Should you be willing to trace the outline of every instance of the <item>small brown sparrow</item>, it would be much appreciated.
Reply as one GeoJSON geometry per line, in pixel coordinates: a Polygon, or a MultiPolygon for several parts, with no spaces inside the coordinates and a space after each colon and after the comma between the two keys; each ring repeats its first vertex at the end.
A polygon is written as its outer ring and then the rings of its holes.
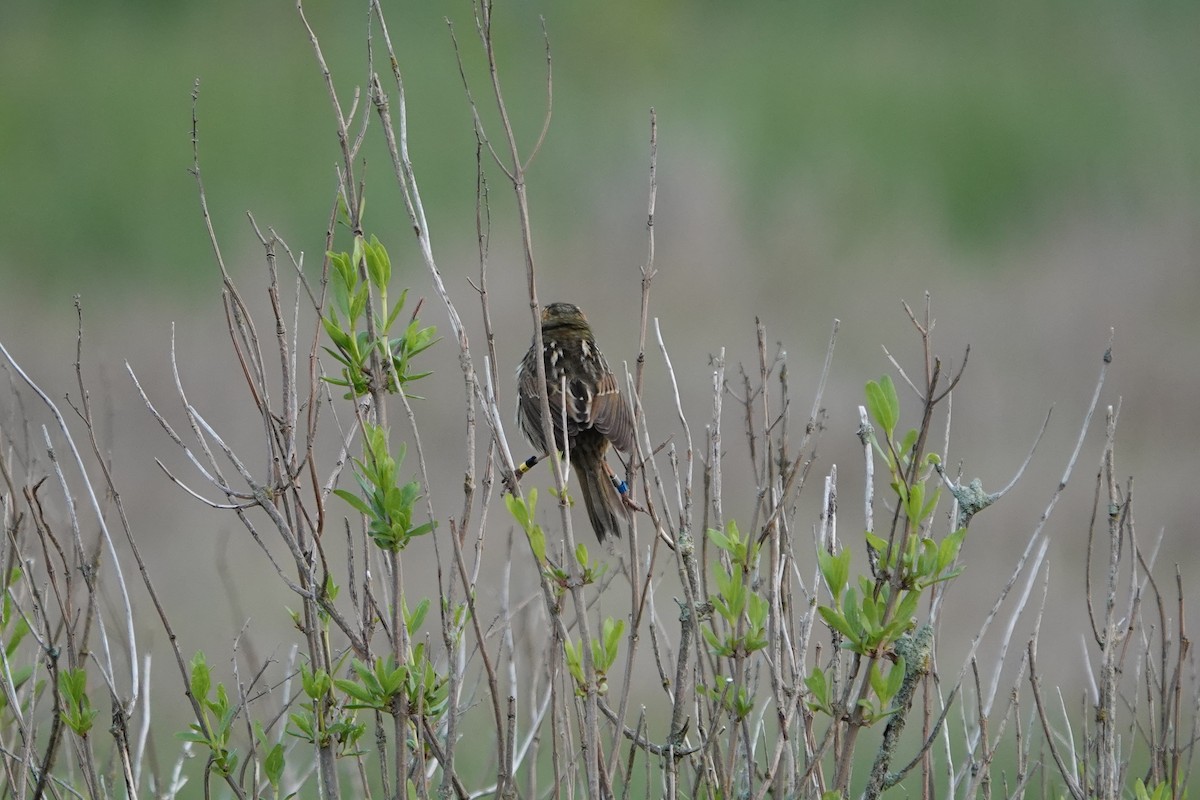
{"type": "MultiPolygon", "coordinates": [[[[570,303],[556,302],[543,307],[541,324],[545,370],[555,450],[564,450],[562,424],[565,404],[567,444],[590,522],[599,540],[604,541],[607,535],[621,536],[621,519],[627,515],[624,499],[624,483],[616,479],[605,459],[610,442],[620,452],[628,454],[633,451],[634,426],[630,409],[622,397],[615,377],[597,346],[590,326],[578,307],[570,303]]],[[[522,472],[550,451],[542,426],[541,405],[542,389],[537,380],[537,350],[532,345],[518,368],[518,422],[524,434],[540,454],[522,465],[522,472]]]]}

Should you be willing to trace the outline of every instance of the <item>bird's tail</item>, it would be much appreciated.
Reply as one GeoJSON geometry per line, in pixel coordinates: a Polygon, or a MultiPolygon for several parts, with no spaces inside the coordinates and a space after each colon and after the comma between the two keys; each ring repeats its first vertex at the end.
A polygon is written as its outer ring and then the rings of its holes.
{"type": "Polygon", "coordinates": [[[622,526],[628,519],[626,510],[622,497],[610,478],[603,459],[603,452],[596,453],[580,448],[579,452],[573,453],[572,459],[579,484],[580,492],[592,527],[601,543],[610,534],[619,538],[622,533],[622,526]]]}

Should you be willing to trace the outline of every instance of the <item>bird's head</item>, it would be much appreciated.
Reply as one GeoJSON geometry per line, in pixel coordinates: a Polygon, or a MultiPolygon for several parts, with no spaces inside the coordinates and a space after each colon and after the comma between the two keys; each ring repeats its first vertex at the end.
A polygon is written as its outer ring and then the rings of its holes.
{"type": "Polygon", "coordinates": [[[582,311],[574,304],[563,302],[553,302],[543,307],[542,314],[542,326],[544,332],[547,328],[567,327],[588,327],[587,320],[582,311]]]}

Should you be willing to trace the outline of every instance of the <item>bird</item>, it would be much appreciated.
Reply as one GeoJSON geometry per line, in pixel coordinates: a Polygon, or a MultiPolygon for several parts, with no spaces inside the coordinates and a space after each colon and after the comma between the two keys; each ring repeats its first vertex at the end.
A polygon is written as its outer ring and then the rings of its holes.
{"type": "Polygon", "coordinates": [[[522,465],[523,472],[551,451],[543,428],[541,406],[543,391],[547,389],[556,452],[564,450],[563,425],[565,403],[566,442],[591,526],[601,543],[608,535],[621,536],[621,518],[627,518],[623,483],[616,480],[605,458],[610,444],[623,454],[633,453],[634,429],[631,410],[620,393],[617,381],[596,343],[590,324],[578,306],[561,301],[545,305],[541,315],[542,353],[537,352],[536,336],[518,368],[518,425],[539,454],[522,465]],[[537,358],[544,359],[546,386],[538,385],[537,358]]]}

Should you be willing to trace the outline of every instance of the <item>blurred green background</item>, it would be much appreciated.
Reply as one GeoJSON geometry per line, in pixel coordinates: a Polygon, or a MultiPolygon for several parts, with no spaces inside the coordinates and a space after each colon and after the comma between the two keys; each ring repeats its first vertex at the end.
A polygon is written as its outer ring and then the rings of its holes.
{"type": "MultiPolygon", "coordinates": [[[[595,4],[513,2],[499,7],[502,68],[519,127],[528,140],[540,126],[543,88],[539,15],[545,15],[555,59],[555,116],[551,136],[534,173],[540,236],[548,242],[609,238],[600,227],[640,214],[647,108],[657,106],[662,124],[663,237],[710,225],[700,210],[673,200],[672,187],[707,179],[714,185],[690,203],[721,205],[719,238],[753,246],[742,259],[764,283],[798,270],[834,271],[838,264],[811,265],[796,257],[819,246],[845,259],[903,234],[943,251],[964,280],[996,272],[1003,253],[1066,237],[1068,228],[1092,223],[1148,226],[1193,210],[1198,180],[1197,11],[1194,3],[1016,2],[999,8],[964,8],[958,3],[623,3],[595,4]]],[[[5,205],[0,221],[3,266],[51,301],[77,289],[167,291],[211,276],[187,175],[190,85],[200,77],[203,144],[219,222],[234,222],[244,209],[294,226],[324,214],[335,150],[330,112],[306,37],[291,3],[32,3],[16,0],[2,11],[0,138],[5,205]]],[[[449,235],[472,198],[471,135],[444,17],[455,22],[470,66],[479,66],[469,6],[461,2],[389,3],[412,103],[414,152],[434,218],[449,235]]],[[[361,7],[315,2],[309,10],[348,103],[351,88],[364,82],[361,7]]],[[[622,236],[641,245],[636,227],[622,236]]]]}
{"type": "MultiPolygon", "coordinates": [[[[797,418],[806,414],[833,318],[842,320],[818,475],[839,463],[846,531],[859,527],[857,413],[863,382],[888,370],[882,342],[916,375],[920,350],[898,300],[918,306],[933,293],[939,353],[956,366],[971,343],[971,363],[955,402],[950,460],[994,490],[1009,480],[1052,405],[1056,410],[1045,442],[1011,502],[978,518],[965,551],[973,587],[954,612],[973,629],[1008,570],[983,567],[1014,562],[1066,464],[1112,326],[1116,358],[1103,402],[1122,402],[1119,471],[1139,476],[1137,516],[1147,543],[1163,530],[1162,564],[1196,568],[1193,494],[1199,467],[1195,415],[1200,386],[1196,309],[1200,296],[1200,4],[1193,2],[803,2],[513,2],[497,8],[502,77],[519,133],[528,148],[541,126],[545,97],[541,15],[545,17],[554,59],[554,122],[529,177],[543,300],[573,299],[585,307],[612,362],[634,358],[641,263],[645,260],[649,108],[659,119],[657,255],[651,314],[660,317],[696,431],[708,417],[708,355],[726,346],[730,363],[753,362],[755,316],[789,352],[797,418]]],[[[248,209],[318,268],[339,158],[328,97],[293,3],[9,2],[0,11],[0,339],[59,397],[70,389],[75,293],[83,295],[89,373],[110,409],[105,423],[137,532],[162,570],[197,563],[260,571],[232,518],[205,515],[155,471],[151,458],[173,452],[133,393],[121,364],[127,358],[159,400],[170,401],[168,357],[172,320],[197,406],[229,410],[229,425],[255,431],[225,336],[216,270],[190,175],[190,91],[199,77],[201,157],[213,219],[232,272],[261,300],[262,254],[244,217],[248,209]]],[[[476,275],[474,141],[446,21],[453,21],[476,96],[494,126],[469,3],[387,2],[386,8],[406,79],[414,159],[443,273],[478,343],[478,316],[467,278],[476,275]]],[[[1082,623],[1083,545],[1102,437],[1096,428],[1053,525],[1052,573],[1061,594],[1046,629],[1073,637],[1082,623]]],[[[490,168],[493,227],[490,279],[506,371],[528,344],[529,324],[510,191],[490,168]]],[[[346,107],[365,80],[365,3],[311,3],[308,8],[346,107]]],[[[367,153],[368,221],[408,272],[414,294],[429,294],[429,279],[417,260],[376,130],[367,153]]],[[[461,391],[449,342],[428,394],[454,401],[420,411],[429,441],[460,448],[461,391]]],[[[246,613],[232,589],[229,628],[182,631],[223,651],[246,613]]],[[[189,581],[178,582],[178,608],[214,601],[189,581]]],[[[462,474],[454,463],[444,466],[447,514],[462,474]]],[[[799,510],[801,530],[817,517],[815,484],[799,510]]],[[[729,419],[730,470],[738,466],[737,411],[729,419]]],[[[1072,680],[1083,674],[1074,644],[1062,668],[1072,680]]],[[[286,635],[286,618],[246,600],[286,635]]],[[[443,309],[431,301],[424,318],[446,329],[443,309]]],[[[727,507],[727,515],[749,519],[749,505],[727,507]]]]}

